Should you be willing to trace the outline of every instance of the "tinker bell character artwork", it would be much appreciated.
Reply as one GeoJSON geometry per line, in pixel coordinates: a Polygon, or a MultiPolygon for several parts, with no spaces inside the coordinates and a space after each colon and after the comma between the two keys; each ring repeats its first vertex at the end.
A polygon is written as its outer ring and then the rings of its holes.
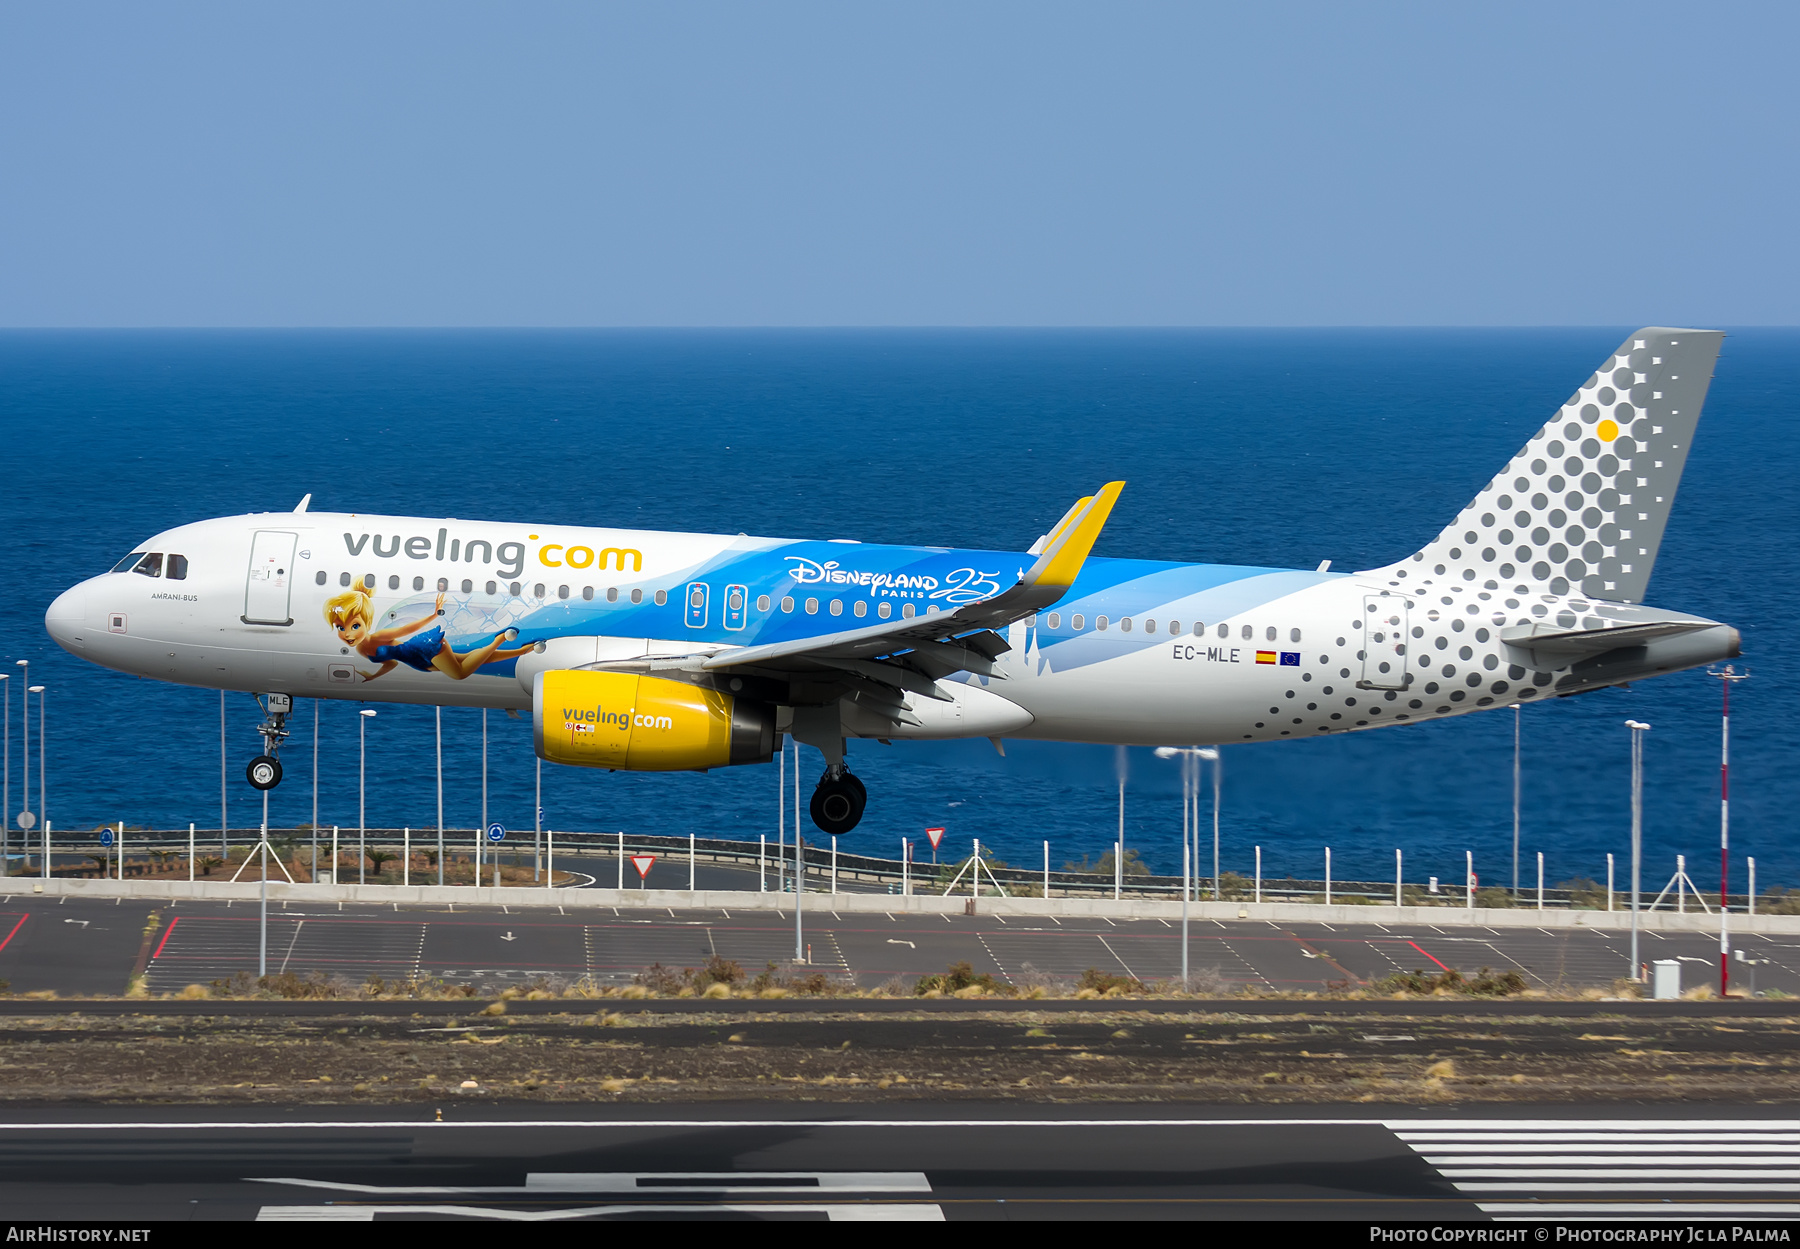
{"type": "Polygon", "coordinates": [[[373,681],[401,664],[427,674],[435,670],[460,681],[476,673],[483,665],[510,659],[531,651],[533,646],[502,648],[501,642],[518,638],[517,628],[503,629],[485,644],[460,654],[452,648],[439,619],[444,615],[444,594],[438,594],[433,612],[416,620],[383,629],[375,629],[377,616],[370,592],[360,585],[329,599],[324,607],[327,622],[345,644],[364,657],[382,665],[373,672],[358,671],[364,681],[373,681]]]}

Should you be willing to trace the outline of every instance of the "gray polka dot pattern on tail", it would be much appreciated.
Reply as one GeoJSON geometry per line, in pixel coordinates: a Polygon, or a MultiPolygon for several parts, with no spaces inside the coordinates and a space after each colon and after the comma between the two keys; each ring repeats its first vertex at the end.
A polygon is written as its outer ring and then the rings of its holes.
{"type": "Polygon", "coordinates": [[[1410,558],[1368,573],[1412,594],[1459,582],[1496,583],[1521,593],[1582,596],[1624,603],[1642,602],[1724,335],[1716,331],[1646,328],[1627,339],[1436,539],[1410,558]]]}

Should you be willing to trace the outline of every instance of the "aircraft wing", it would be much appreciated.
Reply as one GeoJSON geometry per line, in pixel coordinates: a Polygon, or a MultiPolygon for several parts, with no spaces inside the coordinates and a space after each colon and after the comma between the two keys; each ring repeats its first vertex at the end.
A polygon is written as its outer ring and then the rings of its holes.
{"type": "MultiPolygon", "coordinates": [[[[736,673],[803,684],[837,686],[905,721],[905,692],[949,702],[935,682],[960,670],[1001,678],[992,661],[1011,647],[997,631],[1058,601],[1072,585],[1110,515],[1125,483],[1113,482],[1077,502],[1039,545],[1038,557],[1011,588],[979,601],[855,629],[785,642],[637,661],[631,665],[649,671],[693,676],[736,673]]],[[[820,689],[815,696],[838,697],[820,689]]]]}

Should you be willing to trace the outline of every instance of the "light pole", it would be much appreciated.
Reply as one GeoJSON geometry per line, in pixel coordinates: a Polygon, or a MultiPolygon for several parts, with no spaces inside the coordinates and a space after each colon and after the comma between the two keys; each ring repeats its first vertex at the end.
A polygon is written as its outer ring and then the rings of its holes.
{"type": "Polygon", "coordinates": [[[475,838],[475,866],[474,883],[477,888],[481,885],[484,842],[488,825],[488,717],[487,708],[482,708],[481,733],[482,760],[481,773],[482,788],[481,799],[481,822],[475,838]]]}
{"type": "Polygon", "coordinates": [[[40,699],[39,714],[39,764],[38,821],[42,826],[45,877],[50,875],[50,828],[47,816],[46,749],[45,731],[46,715],[44,698],[45,686],[27,686],[26,696],[27,707],[30,693],[37,693],[40,699]]]}
{"type": "Polygon", "coordinates": [[[227,772],[226,709],[226,692],[222,687],[219,694],[220,732],[220,787],[221,809],[221,857],[228,862],[228,804],[226,776],[227,772]]]}
{"type": "Polygon", "coordinates": [[[321,700],[314,699],[315,710],[313,742],[311,838],[312,842],[311,872],[313,883],[318,880],[318,763],[320,714],[321,700]]]}
{"type": "Polygon", "coordinates": [[[1512,844],[1512,889],[1515,901],[1519,892],[1519,853],[1521,797],[1521,761],[1520,756],[1522,704],[1514,703],[1512,791],[1513,809],[1512,844]]]}
{"type": "Polygon", "coordinates": [[[440,887],[445,884],[445,838],[443,806],[442,723],[442,706],[437,706],[436,711],[436,784],[437,816],[437,882],[440,887]]]}
{"type": "Polygon", "coordinates": [[[1720,999],[1726,998],[1729,983],[1728,894],[1729,774],[1729,693],[1733,683],[1748,678],[1749,672],[1737,672],[1734,666],[1727,664],[1724,669],[1709,669],[1709,674],[1721,680],[1722,697],[1721,736],[1721,781],[1720,832],[1721,844],[1720,906],[1720,999]]]}
{"type": "Polygon", "coordinates": [[[1200,749],[1199,758],[1213,763],[1213,803],[1212,822],[1213,844],[1213,887],[1216,901],[1223,899],[1220,884],[1220,812],[1222,781],[1222,752],[1217,748],[1209,747],[1200,749]]]}
{"type": "MultiPolygon", "coordinates": [[[[0,720],[4,720],[0,732],[0,755],[5,760],[0,769],[3,774],[0,784],[0,876],[10,875],[9,860],[8,856],[10,831],[6,817],[10,809],[10,685],[0,684],[0,720]]],[[[9,682],[11,674],[0,673],[0,682],[9,682]]]]}
{"type": "Polygon", "coordinates": [[[359,714],[359,884],[366,883],[366,729],[368,720],[378,713],[373,709],[362,709],[359,714]]]}
{"type": "Polygon", "coordinates": [[[1639,929],[1642,811],[1642,735],[1651,729],[1650,725],[1634,720],[1626,720],[1625,725],[1631,733],[1631,961],[1630,974],[1633,981],[1640,980],[1639,949],[1639,929]]]}
{"type": "Polygon", "coordinates": [[[1153,753],[1160,759],[1180,758],[1182,762],[1183,804],[1183,873],[1181,963],[1184,990],[1189,980],[1189,902],[1198,863],[1198,801],[1201,761],[1212,761],[1215,766],[1213,837],[1213,892],[1215,901],[1220,900],[1219,869],[1218,781],[1219,751],[1211,747],[1158,747],[1153,753]]]}
{"type": "Polygon", "coordinates": [[[29,684],[29,660],[18,660],[17,665],[23,669],[21,676],[22,732],[22,770],[21,803],[16,822],[21,829],[28,831],[34,827],[36,820],[31,810],[30,791],[29,684]]]}

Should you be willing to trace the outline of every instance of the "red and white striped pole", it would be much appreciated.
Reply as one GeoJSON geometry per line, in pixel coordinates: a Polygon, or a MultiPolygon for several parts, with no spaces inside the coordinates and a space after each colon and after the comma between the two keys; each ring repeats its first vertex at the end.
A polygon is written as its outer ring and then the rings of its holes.
{"type": "Polygon", "coordinates": [[[1727,995],[1729,980],[1728,896],[1729,798],[1729,693],[1732,683],[1748,678],[1749,672],[1739,673],[1731,664],[1722,669],[1710,669],[1709,673],[1720,679],[1722,684],[1721,791],[1720,966],[1720,995],[1723,1000],[1727,995]]]}

